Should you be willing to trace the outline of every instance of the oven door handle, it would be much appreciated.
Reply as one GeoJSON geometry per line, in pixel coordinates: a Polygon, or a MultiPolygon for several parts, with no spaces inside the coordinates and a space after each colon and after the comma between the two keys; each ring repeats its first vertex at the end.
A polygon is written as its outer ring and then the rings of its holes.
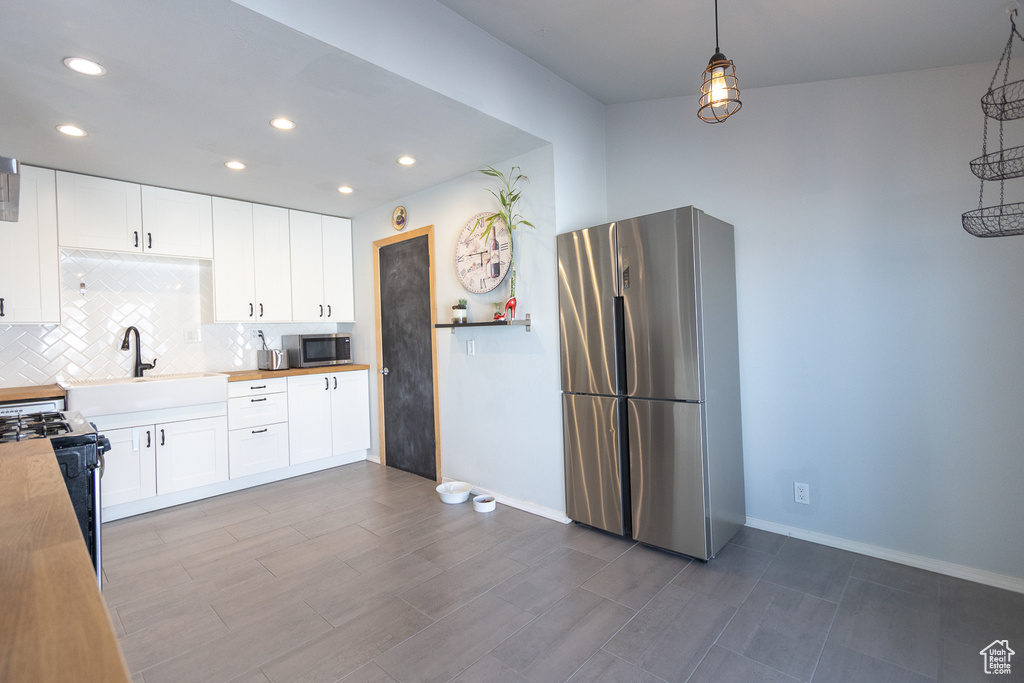
{"type": "Polygon", "coordinates": [[[94,565],[96,572],[98,586],[101,591],[103,586],[102,555],[102,502],[101,481],[105,467],[105,460],[103,454],[98,453],[98,465],[93,472],[93,495],[92,508],[94,539],[94,565]]]}

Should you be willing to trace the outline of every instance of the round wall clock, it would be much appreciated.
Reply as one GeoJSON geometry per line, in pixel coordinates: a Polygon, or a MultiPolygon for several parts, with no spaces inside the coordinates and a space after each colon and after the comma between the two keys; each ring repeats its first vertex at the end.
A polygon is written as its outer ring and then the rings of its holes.
{"type": "Polygon", "coordinates": [[[407,213],[404,206],[398,206],[393,210],[392,221],[393,227],[397,230],[401,230],[406,226],[407,220],[407,213]]]}
{"type": "Polygon", "coordinates": [[[505,222],[499,218],[485,239],[483,235],[485,227],[482,223],[492,213],[486,212],[475,215],[466,222],[458,237],[455,249],[454,260],[455,270],[460,281],[467,290],[474,293],[486,293],[496,288],[507,275],[511,259],[511,238],[505,222]]]}

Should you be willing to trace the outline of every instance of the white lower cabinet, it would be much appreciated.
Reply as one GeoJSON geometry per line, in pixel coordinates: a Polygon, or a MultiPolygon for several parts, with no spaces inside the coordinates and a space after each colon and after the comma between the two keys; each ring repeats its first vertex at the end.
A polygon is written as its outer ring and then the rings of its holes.
{"type": "Polygon", "coordinates": [[[135,501],[156,496],[156,472],[155,445],[153,439],[153,426],[108,430],[103,432],[110,442],[112,448],[104,454],[105,465],[102,480],[102,501],[104,506],[108,506],[135,501]]]}
{"type": "Polygon", "coordinates": [[[229,474],[232,479],[289,466],[289,434],[286,378],[228,383],[229,474]]]}
{"type": "Polygon", "coordinates": [[[227,481],[228,477],[228,441],[227,418],[222,404],[211,404],[194,411],[189,408],[94,417],[97,428],[111,441],[111,449],[104,454],[105,465],[102,480],[102,503],[104,508],[227,481]]]}
{"type": "Polygon", "coordinates": [[[154,425],[154,439],[157,443],[157,494],[161,495],[228,480],[228,434],[226,417],[212,417],[203,419],[154,425]]]}
{"type": "Polygon", "coordinates": [[[363,459],[370,444],[368,384],[368,370],[352,371],[288,377],[288,401],[290,461],[292,465],[326,457],[346,455],[345,463],[363,459]]]}

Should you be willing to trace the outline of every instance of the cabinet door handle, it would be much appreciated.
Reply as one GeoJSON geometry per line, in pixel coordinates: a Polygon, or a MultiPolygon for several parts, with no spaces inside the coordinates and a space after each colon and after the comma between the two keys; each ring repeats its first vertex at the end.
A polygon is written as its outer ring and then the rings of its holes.
{"type": "Polygon", "coordinates": [[[333,378],[334,382],[334,389],[337,389],[338,387],[338,382],[337,377],[335,377],[333,378]]]}
{"type": "Polygon", "coordinates": [[[250,303],[250,317],[253,317],[254,315],[254,307],[253,303],[250,303]]]}
{"type": "Polygon", "coordinates": [[[147,449],[152,447],[151,433],[148,429],[146,432],[147,441],[146,444],[147,449]]]}
{"type": "Polygon", "coordinates": [[[265,397],[261,398],[255,398],[251,399],[251,402],[263,402],[269,400],[265,397]]]}
{"type": "Polygon", "coordinates": [[[138,231],[134,231],[134,247],[137,248],[140,246],[139,241],[139,233],[138,231]]]}
{"type": "Polygon", "coordinates": [[[319,306],[320,310],[320,316],[318,317],[324,317],[324,307],[322,304],[319,306]]]}
{"type": "Polygon", "coordinates": [[[264,315],[264,307],[262,303],[260,303],[259,306],[259,316],[261,319],[264,315]]]}
{"type": "Polygon", "coordinates": [[[4,317],[5,316],[4,309],[4,298],[0,297],[0,317],[4,317]]]}
{"type": "Polygon", "coordinates": [[[153,246],[152,243],[152,233],[150,232],[151,233],[147,233],[148,239],[148,244],[147,248],[151,250],[153,246]]]}
{"type": "Polygon", "coordinates": [[[257,434],[266,432],[268,431],[267,427],[259,430],[252,430],[251,433],[253,434],[257,434]]]}
{"type": "Polygon", "coordinates": [[[327,306],[327,316],[328,318],[331,317],[331,306],[329,303],[327,306]]]}
{"type": "Polygon", "coordinates": [[[161,446],[165,445],[165,431],[166,430],[162,429],[160,430],[161,434],[161,440],[160,444],[161,446]]]}
{"type": "Polygon", "coordinates": [[[325,390],[329,390],[330,386],[329,385],[329,377],[325,376],[325,390]]]}

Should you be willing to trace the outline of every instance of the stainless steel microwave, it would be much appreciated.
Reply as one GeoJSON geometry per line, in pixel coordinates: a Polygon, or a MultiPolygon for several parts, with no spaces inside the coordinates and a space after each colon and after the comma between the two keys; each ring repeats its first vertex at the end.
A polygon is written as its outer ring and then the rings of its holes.
{"type": "Polygon", "coordinates": [[[313,334],[309,335],[282,335],[282,348],[287,351],[289,364],[294,368],[303,368],[339,365],[352,363],[351,340],[351,334],[313,334]]]}

